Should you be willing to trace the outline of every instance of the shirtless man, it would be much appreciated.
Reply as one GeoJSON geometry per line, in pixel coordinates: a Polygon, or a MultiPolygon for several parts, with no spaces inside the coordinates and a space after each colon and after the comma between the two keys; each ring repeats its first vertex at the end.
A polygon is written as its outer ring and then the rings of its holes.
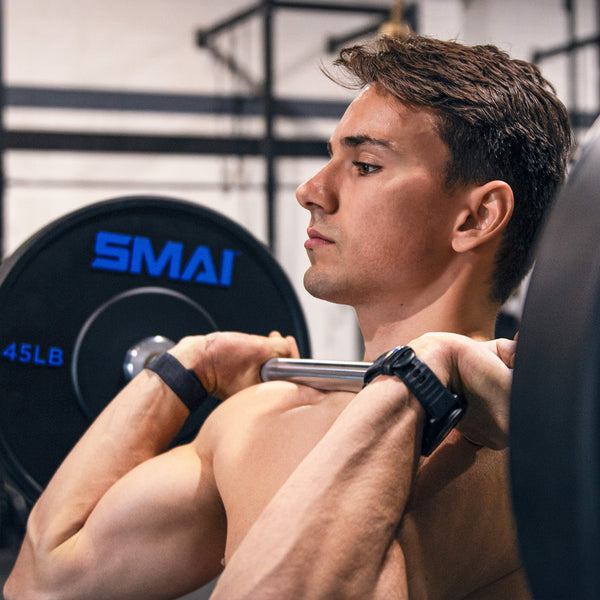
{"type": "Polygon", "coordinates": [[[513,60],[492,47],[473,48],[412,35],[408,40],[381,39],[376,45],[343,50],[339,62],[366,87],[345,113],[330,140],[331,161],[297,191],[298,201],[311,213],[306,246],[311,264],[304,279],[307,289],[317,297],[354,306],[365,341],[365,360],[372,360],[399,344],[409,343],[442,382],[466,397],[469,405],[462,422],[428,458],[418,457],[425,418],[422,407],[396,377],[378,376],[358,394],[325,393],[283,382],[256,385],[259,365],[271,356],[295,356],[294,340],[274,334],[267,338],[228,333],[184,339],[169,352],[197,375],[208,391],[226,400],[208,419],[193,443],[165,451],[189,412],[159,376],[146,369],[115,398],[71,452],[33,508],[21,552],[5,588],[6,598],[174,598],[201,586],[227,567],[214,594],[220,598],[440,598],[481,600],[529,598],[518,556],[508,494],[505,441],[507,402],[513,346],[509,341],[473,341],[492,339],[497,310],[530,267],[530,243],[564,173],[571,138],[565,110],[533,66],[513,60]]]}

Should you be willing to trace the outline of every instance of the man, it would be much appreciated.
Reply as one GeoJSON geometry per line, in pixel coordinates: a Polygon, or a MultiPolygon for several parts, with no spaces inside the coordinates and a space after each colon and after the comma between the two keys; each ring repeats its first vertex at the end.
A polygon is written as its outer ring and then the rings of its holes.
{"type": "Polygon", "coordinates": [[[258,366],[270,356],[295,356],[294,341],[274,334],[267,338],[225,333],[183,340],[170,353],[186,368],[193,369],[208,391],[227,400],[211,415],[192,444],[165,451],[189,411],[161,376],[146,369],[111,403],[69,455],[33,509],[21,552],[5,590],[6,598],[174,598],[206,583],[228,565],[215,593],[223,597],[527,599],[528,591],[518,558],[508,492],[504,434],[513,345],[507,341],[491,341],[497,309],[528,270],[534,233],[564,174],[571,139],[565,110],[534,66],[513,60],[493,47],[469,47],[413,35],[344,50],[338,61],[365,89],[349,107],[330,140],[331,160],[297,192],[298,200],[311,214],[306,247],[311,262],[304,286],[317,297],[354,306],[365,341],[365,359],[371,361],[397,345],[408,343],[444,384],[463,394],[469,404],[463,420],[428,458],[418,458],[427,417],[420,403],[399,378],[379,375],[358,394],[325,393],[283,382],[247,387],[258,380],[258,366]]]}
{"type": "Polygon", "coordinates": [[[410,343],[444,381],[452,381],[470,403],[460,428],[473,442],[455,435],[415,471],[424,429],[424,409],[395,377],[379,376],[350,402],[323,437],[279,489],[239,545],[210,600],[301,598],[413,599],[438,598],[529,598],[526,585],[517,559],[506,493],[506,474],[496,461],[500,453],[477,447],[476,442],[502,447],[507,419],[506,410],[514,342],[500,340],[484,343],[451,334],[429,334],[410,343]]]}

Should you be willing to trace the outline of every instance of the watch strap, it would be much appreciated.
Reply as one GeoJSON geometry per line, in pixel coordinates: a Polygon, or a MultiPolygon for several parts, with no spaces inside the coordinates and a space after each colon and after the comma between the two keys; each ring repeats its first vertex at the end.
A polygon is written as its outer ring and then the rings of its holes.
{"type": "Polygon", "coordinates": [[[423,429],[421,454],[428,457],[460,419],[465,409],[465,403],[460,397],[450,392],[427,365],[416,356],[412,348],[405,346],[399,346],[379,357],[367,370],[364,377],[365,386],[378,375],[390,375],[398,377],[421,404],[426,414],[426,421],[423,429]]]}
{"type": "Polygon", "coordinates": [[[152,358],[148,363],[145,368],[157,374],[163,381],[175,394],[180,399],[190,412],[194,412],[200,405],[203,400],[209,395],[201,381],[192,369],[186,369],[177,358],[167,352],[165,352],[152,358]]]}
{"type": "Polygon", "coordinates": [[[402,373],[401,379],[409,389],[414,396],[420,401],[430,418],[438,419],[443,418],[447,411],[450,397],[455,401],[458,397],[449,391],[430,368],[414,354],[410,348],[412,354],[411,365],[410,369],[400,369],[402,373]]]}

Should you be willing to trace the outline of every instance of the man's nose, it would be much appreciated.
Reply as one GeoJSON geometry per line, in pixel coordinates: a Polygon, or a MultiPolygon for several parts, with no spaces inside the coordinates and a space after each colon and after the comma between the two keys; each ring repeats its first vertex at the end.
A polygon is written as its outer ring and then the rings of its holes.
{"type": "Polygon", "coordinates": [[[296,195],[298,201],[302,207],[312,212],[313,210],[320,209],[327,213],[332,213],[336,211],[338,206],[338,202],[334,175],[330,163],[297,188],[296,195]]]}

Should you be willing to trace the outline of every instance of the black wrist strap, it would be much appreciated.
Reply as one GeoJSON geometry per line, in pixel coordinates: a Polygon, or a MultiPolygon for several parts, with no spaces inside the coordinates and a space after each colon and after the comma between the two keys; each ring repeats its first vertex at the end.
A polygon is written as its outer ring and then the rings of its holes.
{"type": "Polygon", "coordinates": [[[145,368],[149,369],[158,375],[163,381],[178,397],[189,410],[191,412],[195,411],[209,394],[196,374],[192,369],[187,369],[172,355],[166,352],[151,359],[145,368]]]}

